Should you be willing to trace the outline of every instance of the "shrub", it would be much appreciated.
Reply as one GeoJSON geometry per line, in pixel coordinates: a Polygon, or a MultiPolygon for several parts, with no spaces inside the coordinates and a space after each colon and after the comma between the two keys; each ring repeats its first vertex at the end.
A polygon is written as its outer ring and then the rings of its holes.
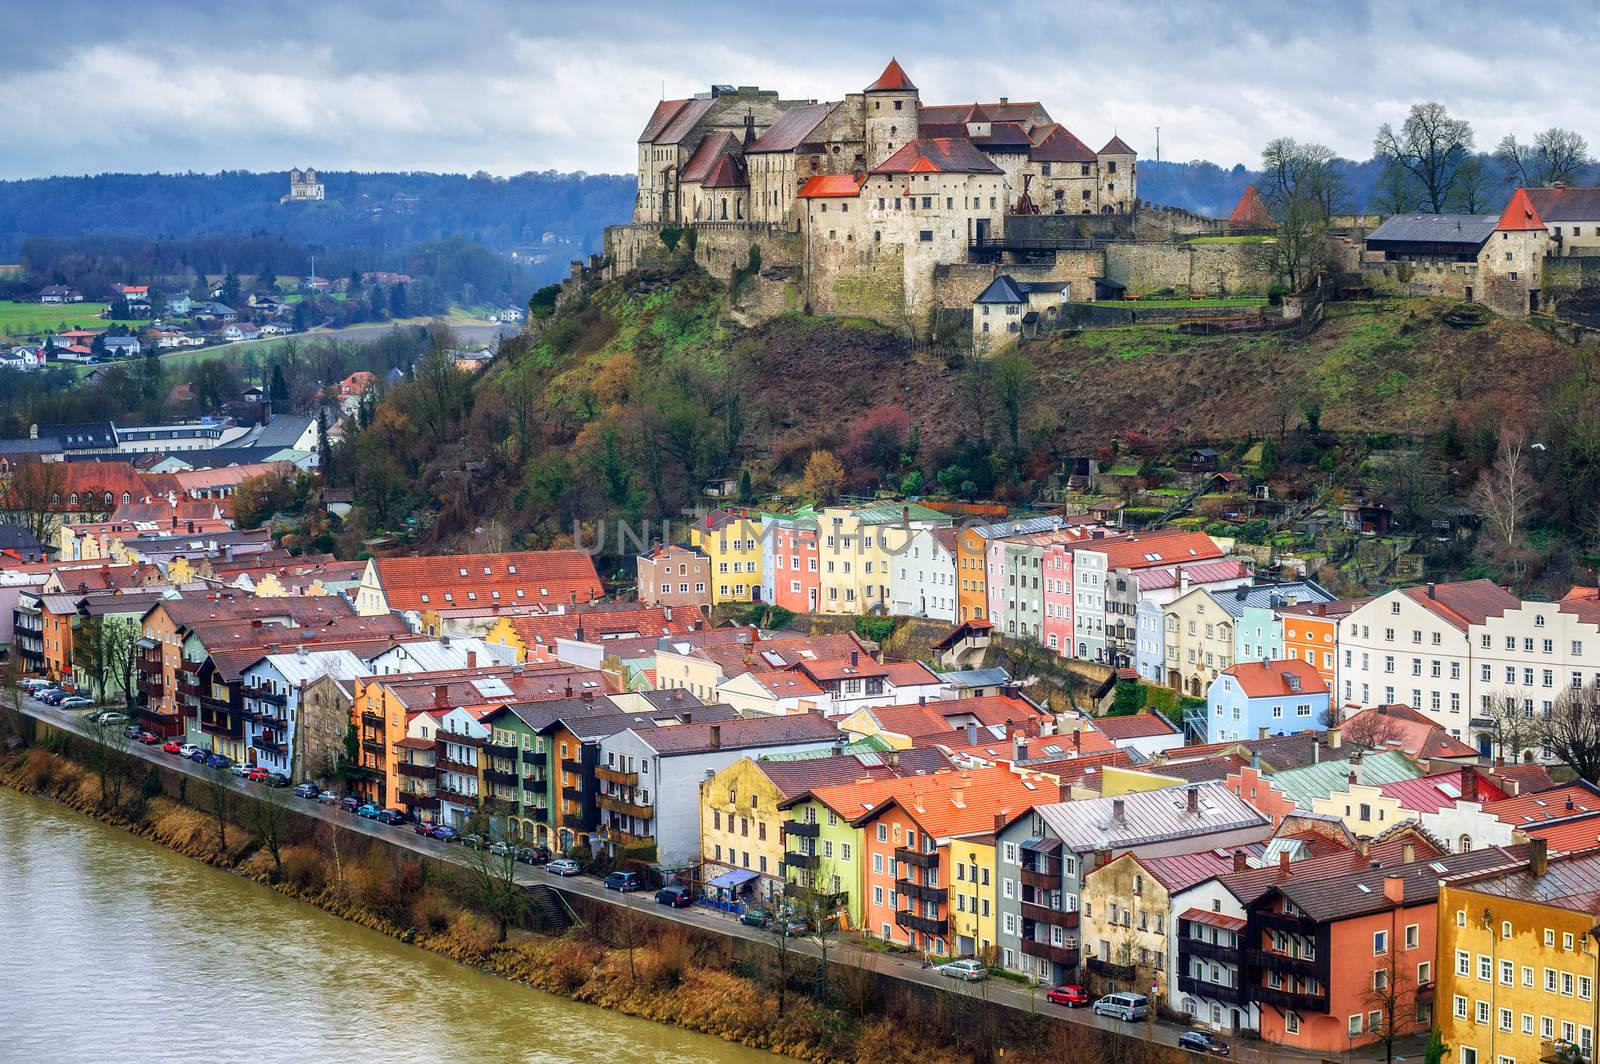
{"type": "Polygon", "coordinates": [[[429,888],[421,892],[416,898],[412,906],[411,921],[413,926],[429,934],[440,934],[450,927],[452,919],[456,914],[446,899],[429,888]]]}
{"type": "Polygon", "coordinates": [[[680,929],[672,928],[662,933],[656,944],[656,964],[653,974],[657,985],[671,988],[680,985],[690,969],[692,960],[692,945],[687,934],[680,929]]]}
{"type": "Polygon", "coordinates": [[[58,778],[61,766],[55,755],[42,748],[36,747],[28,750],[21,772],[21,778],[28,791],[43,792],[50,790],[58,778]]]}
{"type": "Polygon", "coordinates": [[[286,848],[282,854],[282,879],[297,890],[309,893],[317,893],[327,884],[323,857],[312,847],[295,846],[286,848]]]}

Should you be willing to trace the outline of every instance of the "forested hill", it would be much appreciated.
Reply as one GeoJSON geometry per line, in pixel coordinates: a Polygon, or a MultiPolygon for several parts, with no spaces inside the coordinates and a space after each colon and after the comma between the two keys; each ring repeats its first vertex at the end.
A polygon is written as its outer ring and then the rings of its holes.
{"type": "Polygon", "coordinates": [[[318,172],[327,192],[324,202],[281,206],[279,199],[289,188],[288,173],[230,171],[216,174],[110,174],[0,182],[0,262],[16,262],[27,238],[97,235],[183,240],[213,236],[267,235],[325,250],[401,248],[453,236],[500,251],[522,250],[545,256],[540,281],[564,275],[570,259],[600,250],[602,227],[630,217],[636,180],[631,176],[544,172],[501,178],[480,174],[318,172]]]}

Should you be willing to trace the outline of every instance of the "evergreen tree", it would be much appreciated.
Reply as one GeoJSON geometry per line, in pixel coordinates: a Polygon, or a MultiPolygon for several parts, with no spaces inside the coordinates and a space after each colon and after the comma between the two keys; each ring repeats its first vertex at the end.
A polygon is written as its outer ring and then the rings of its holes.
{"type": "Polygon", "coordinates": [[[238,277],[231,272],[226,275],[221,288],[221,302],[231,308],[238,309],[240,293],[240,283],[238,277]]]}
{"type": "Polygon", "coordinates": [[[317,446],[319,458],[319,465],[325,486],[332,486],[334,479],[334,460],[328,433],[327,413],[325,408],[319,408],[317,415],[317,446]]]}
{"type": "Polygon", "coordinates": [[[292,315],[292,325],[295,332],[303,332],[308,328],[309,318],[306,301],[302,301],[294,304],[292,315]]]}
{"type": "Polygon", "coordinates": [[[390,313],[395,318],[404,318],[408,316],[407,309],[407,295],[406,286],[402,283],[393,286],[389,292],[390,313]]]}
{"type": "Polygon", "coordinates": [[[290,394],[281,363],[275,363],[272,368],[270,388],[270,397],[274,408],[280,411],[287,409],[290,399],[290,394]]]}
{"type": "Polygon", "coordinates": [[[262,288],[269,292],[275,292],[277,285],[277,277],[274,271],[269,267],[264,268],[257,277],[257,281],[258,287],[262,288]]]}

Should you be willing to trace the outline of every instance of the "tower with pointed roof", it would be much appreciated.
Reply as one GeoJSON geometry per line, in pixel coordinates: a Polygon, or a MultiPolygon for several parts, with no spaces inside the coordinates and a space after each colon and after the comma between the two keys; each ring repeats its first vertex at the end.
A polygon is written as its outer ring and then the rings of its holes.
{"type": "Polygon", "coordinates": [[[1119,136],[1114,135],[1108,143],[1096,153],[1098,164],[1098,198],[1101,214],[1131,213],[1135,197],[1137,155],[1119,136]]]}
{"type": "Polygon", "coordinates": [[[1480,290],[1477,300],[1501,315],[1521,317],[1540,311],[1542,264],[1550,243],[1548,229],[1525,189],[1519,187],[1512,195],[1497,224],[1478,254],[1480,290]]]}
{"type": "Polygon", "coordinates": [[[866,157],[867,169],[875,168],[902,147],[918,138],[920,98],[918,90],[895,59],[891,59],[881,75],[864,90],[866,157]]]}

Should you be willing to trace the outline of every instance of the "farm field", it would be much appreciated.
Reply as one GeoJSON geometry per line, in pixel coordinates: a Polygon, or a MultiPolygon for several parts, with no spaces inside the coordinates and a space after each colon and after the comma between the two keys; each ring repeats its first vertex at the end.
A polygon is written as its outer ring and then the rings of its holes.
{"type": "Polygon", "coordinates": [[[98,316],[107,309],[108,304],[87,302],[74,304],[48,305],[0,300],[0,337],[18,340],[40,333],[59,331],[63,328],[104,328],[111,325],[122,324],[138,327],[146,323],[135,321],[116,322],[102,319],[98,316]]]}

